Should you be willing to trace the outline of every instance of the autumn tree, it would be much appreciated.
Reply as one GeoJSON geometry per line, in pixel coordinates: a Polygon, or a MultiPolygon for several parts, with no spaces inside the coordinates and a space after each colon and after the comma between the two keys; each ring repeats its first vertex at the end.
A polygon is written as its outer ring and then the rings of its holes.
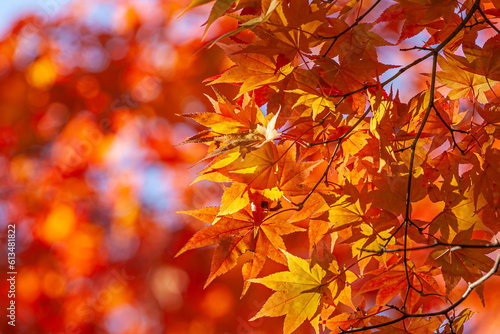
{"type": "MultiPolygon", "coordinates": [[[[219,75],[205,80],[214,92],[209,98],[213,110],[184,115],[207,128],[184,141],[209,145],[196,181],[220,182],[224,190],[220,205],[182,212],[209,224],[190,239],[177,255],[199,247],[216,245],[206,285],[233,268],[243,256],[243,297],[253,282],[264,285],[274,292],[253,318],[284,316],[284,334],[292,333],[304,322],[309,322],[316,331],[325,330],[335,333],[461,333],[472,313],[461,305],[473,292],[483,300],[484,282],[498,271],[500,256],[490,254],[500,246],[495,237],[500,230],[500,127],[500,33],[496,19],[500,14],[500,2],[495,0],[399,1],[216,0],[212,5],[206,29],[220,17],[230,17],[238,23],[233,30],[207,43],[206,48],[220,47],[233,63],[219,75]],[[260,277],[268,259],[286,266],[287,270],[260,277]],[[224,84],[239,86],[235,96],[225,96],[217,90],[224,84]],[[307,243],[297,245],[289,234],[307,234],[307,243]]],[[[211,1],[194,0],[187,10],[211,1]]]]}

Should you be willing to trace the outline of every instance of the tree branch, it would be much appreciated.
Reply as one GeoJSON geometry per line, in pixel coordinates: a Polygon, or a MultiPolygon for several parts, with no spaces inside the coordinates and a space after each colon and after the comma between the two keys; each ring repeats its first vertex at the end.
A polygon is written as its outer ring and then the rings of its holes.
{"type": "MultiPolygon", "coordinates": [[[[481,245],[465,244],[461,244],[445,243],[437,241],[434,243],[429,245],[405,249],[408,251],[414,251],[430,249],[440,247],[452,247],[451,252],[460,249],[489,249],[494,248],[492,249],[500,248],[500,244],[497,239],[495,242],[488,244],[481,245]]],[[[371,250],[360,248],[358,248],[360,251],[368,253],[374,253],[380,255],[384,253],[392,253],[403,252],[405,248],[388,249],[382,246],[380,250],[371,250]]]]}
{"type": "Polygon", "coordinates": [[[333,39],[332,43],[330,45],[327,50],[322,56],[322,58],[325,58],[330,51],[333,46],[339,38],[359,24],[359,22],[371,12],[381,1],[382,0],[377,0],[365,13],[357,18],[353,24],[344,30],[340,33],[334,36],[328,37],[321,37],[324,39],[333,39]]]}
{"type": "Polygon", "coordinates": [[[500,253],[497,257],[495,262],[491,269],[487,273],[477,280],[469,284],[467,289],[461,298],[448,307],[439,311],[426,313],[416,314],[411,314],[399,309],[402,314],[400,317],[387,322],[375,325],[361,327],[359,328],[353,328],[346,330],[341,330],[341,333],[352,333],[365,331],[385,327],[397,323],[404,320],[408,318],[423,318],[444,315],[446,316],[449,312],[453,310],[461,304],[471,293],[476,287],[483,283],[497,272],[500,264],[500,253]]]}

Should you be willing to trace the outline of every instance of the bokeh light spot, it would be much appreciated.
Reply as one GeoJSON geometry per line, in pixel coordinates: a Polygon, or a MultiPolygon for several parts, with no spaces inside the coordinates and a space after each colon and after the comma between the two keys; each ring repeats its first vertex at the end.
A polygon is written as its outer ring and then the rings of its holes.
{"type": "Polygon", "coordinates": [[[46,272],[43,278],[42,287],[43,285],[43,290],[44,294],[51,298],[57,298],[61,296],[65,293],[66,287],[66,281],[64,277],[60,274],[54,271],[50,270],[51,271],[46,272]]]}
{"type": "Polygon", "coordinates": [[[52,61],[47,57],[43,57],[33,63],[27,71],[26,75],[29,83],[32,86],[39,89],[47,89],[51,87],[54,83],[56,79],[57,75],[56,69],[52,61]]]}
{"type": "Polygon", "coordinates": [[[232,311],[234,304],[234,297],[229,288],[224,285],[217,284],[209,287],[205,293],[200,305],[202,312],[207,316],[213,319],[221,318],[228,315],[232,311]]]}
{"type": "Polygon", "coordinates": [[[37,299],[40,294],[40,280],[39,276],[35,270],[26,268],[19,272],[17,277],[16,286],[16,293],[19,299],[29,303],[37,299]]]}
{"type": "Polygon", "coordinates": [[[73,231],[76,223],[76,217],[75,213],[72,208],[66,205],[57,205],[52,210],[47,217],[43,225],[42,230],[42,235],[43,239],[47,242],[52,243],[65,240],[73,231]]]}
{"type": "Polygon", "coordinates": [[[79,79],[77,83],[76,87],[80,95],[85,98],[89,99],[95,97],[99,91],[99,83],[97,79],[93,76],[89,75],[86,75],[79,79]]]}

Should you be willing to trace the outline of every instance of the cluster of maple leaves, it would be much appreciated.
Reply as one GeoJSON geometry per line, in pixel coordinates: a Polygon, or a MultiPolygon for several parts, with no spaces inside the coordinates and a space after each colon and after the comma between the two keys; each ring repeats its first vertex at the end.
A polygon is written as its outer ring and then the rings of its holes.
{"type": "MultiPolygon", "coordinates": [[[[393,333],[461,333],[472,312],[458,307],[474,290],[483,301],[483,282],[497,272],[500,259],[489,254],[500,246],[494,237],[500,230],[500,127],[500,32],[495,19],[500,15],[499,0],[433,1],[390,1],[216,0],[211,10],[206,29],[222,15],[236,19],[239,27],[206,45],[220,47],[234,64],[218,76],[207,79],[208,85],[231,84],[240,86],[236,97],[226,97],[214,88],[213,111],[185,115],[207,128],[185,141],[209,145],[204,166],[195,182],[203,180],[220,183],[224,189],[220,205],[182,212],[209,224],[193,236],[179,252],[212,245],[216,246],[207,284],[236,266],[244,253],[242,297],[253,283],[262,284],[275,291],[254,318],[284,316],[284,334],[291,333],[307,320],[319,332],[320,328],[342,333],[364,332],[393,333]],[[397,90],[409,89],[405,86],[390,86],[416,68],[424,72],[420,78],[426,85],[404,103],[397,90]],[[401,54],[415,55],[404,65],[383,64],[379,59],[382,47],[399,46],[401,54]],[[288,252],[284,236],[295,233],[308,233],[308,251],[297,256],[288,252]],[[287,266],[289,270],[259,277],[268,258],[287,266]],[[469,284],[461,297],[450,294],[462,282],[469,284]],[[418,210],[438,210],[434,218],[422,219],[418,210]],[[410,37],[424,36],[411,47],[404,48],[410,37]],[[349,255],[338,258],[335,254],[347,245],[349,255]]],[[[194,0],[188,9],[211,1],[194,0]]]]}

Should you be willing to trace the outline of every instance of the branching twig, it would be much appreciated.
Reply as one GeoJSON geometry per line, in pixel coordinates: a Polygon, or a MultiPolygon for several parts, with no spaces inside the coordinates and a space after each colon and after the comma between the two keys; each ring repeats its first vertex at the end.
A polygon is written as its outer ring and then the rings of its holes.
{"type": "MultiPolygon", "coordinates": [[[[479,249],[500,248],[500,244],[497,239],[495,242],[487,244],[482,245],[466,244],[461,244],[445,243],[437,241],[434,243],[429,245],[416,247],[412,248],[407,248],[406,251],[414,251],[430,249],[440,247],[453,247],[449,251],[454,251],[460,249],[479,249]]],[[[360,248],[359,250],[363,252],[370,253],[374,253],[380,255],[386,253],[392,253],[403,252],[404,248],[389,249],[382,246],[380,250],[372,250],[360,248]]]]}
{"type": "Polygon", "coordinates": [[[432,51],[432,49],[430,48],[415,46],[414,47],[408,48],[401,48],[398,50],[403,51],[419,50],[432,51]]]}
{"type": "Polygon", "coordinates": [[[456,130],[454,129],[449,125],[447,123],[434,105],[433,104],[433,108],[435,112],[438,117],[449,131],[453,141],[454,147],[456,147],[461,153],[463,156],[465,153],[465,151],[461,148],[458,145],[455,138],[454,134],[455,132],[464,133],[468,133],[468,131],[460,130],[456,130]]]}
{"type": "Polygon", "coordinates": [[[480,7],[479,5],[477,9],[478,11],[485,21],[486,22],[498,33],[496,34],[500,34],[500,30],[493,24],[489,18],[487,18],[487,17],[483,11],[480,7]]]}
{"type": "Polygon", "coordinates": [[[477,280],[469,284],[467,289],[460,299],[455,302],[451,305],[439,311],[426,313],[415,314],[411,314],[404,311],[400,309],[398,309],[402,314],[400,317],[387,322],[375,325],[361,327],[359,328],[351,328],[347,330],[341,330],[341,333],[352,333],[365,331],[379,328],[388,326],[399,322],[404,320],[408,318],[425,318],[429,317],[446,315],[460,305],[472,292],[476,287],[483,283],[497,272],[500,264],[500,255],[499,253],[493,266],[487,273],[477,280]]]}
{"type": "Polygon", "coordinates": [[[365,13],[357,18],[354,23],[340,33],[334,36],[328,37],[323,37],[323,39],[333,39],[332,43],[330,45],[327,50],[323,55],[322,58],[325,58],[330,51],[333,46],[339,38],[359,24],[359,22],[371,12],[381,1],[382,0],[377,0],[365,13]]]}

